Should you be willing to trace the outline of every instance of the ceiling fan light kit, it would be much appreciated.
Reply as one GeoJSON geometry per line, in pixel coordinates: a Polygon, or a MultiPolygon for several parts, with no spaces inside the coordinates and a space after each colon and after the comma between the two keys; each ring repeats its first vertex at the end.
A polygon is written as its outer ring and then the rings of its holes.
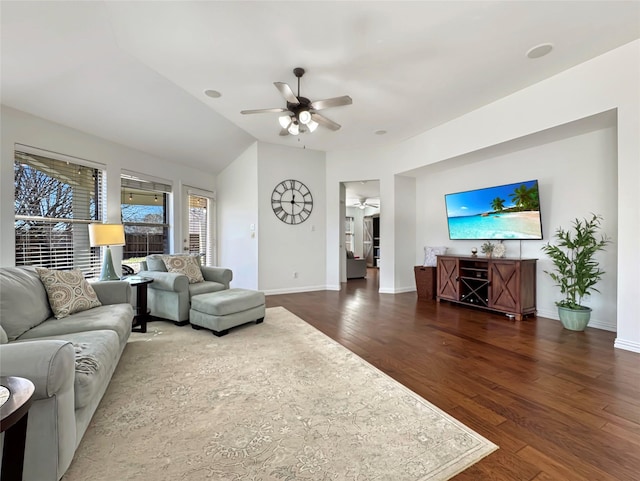
{"type": "Polygon", "coordinates": [[[291,123],[287,130],[292,135],[298,135],[300,131],[300,128],[298,123],[296,122],[291,122],[291,123]]]}
{"type": "Polygon", "coordinates": [[[311,115],[309,111],[307,110],[302,110],[297,114],[298,119],[302,124],[307,125],[308,125],[311,120],[311,115]]]}
{"type": "Polygon", "coordinates": [[[279,117],[279,122],[281,126],[283,129],[287,129],[292,122],[291,119],[292,118],[288,115],[284,115],[279,117]]]}
{"type": "Polygon", "coordinates": [[[292,71],[298,80],[298,94],[295,95],[289,85],[283,82],[274,82],[274,84],[286,101],[286,108],[279,108],[244,110],[240,114],[269,113],[287,113],[278,117],[278,121],[282,129],[279,135],[298,135],[305,132],[313,133],[319,125],[321,125],[331,130],[336,131],[340,129],[341,125],[316,112],[327,108],[353,104],[350,96],[345,96],[315,101],[311,101],[307,98],[300,96],[300,79],[305,74],[305,69],[297,67],[292,71]]]}

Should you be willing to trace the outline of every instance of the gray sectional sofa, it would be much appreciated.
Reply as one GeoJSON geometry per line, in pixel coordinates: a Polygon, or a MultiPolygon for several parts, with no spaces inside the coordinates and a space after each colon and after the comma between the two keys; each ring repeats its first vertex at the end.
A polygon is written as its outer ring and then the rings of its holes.
{"type": "Polygon", "coordinates": [[[97,407],[104,394],[130,335],[134,313],[130,302],[131,292],[129,284],[124,280],[91,283],[102,305],[58,319],[53,318],[45,288],[34,268],[0,267],[0,375],[25,377],[35,384],[34,402],[29,412],[23,481],[58,481],[66,471],[97,407]]]}

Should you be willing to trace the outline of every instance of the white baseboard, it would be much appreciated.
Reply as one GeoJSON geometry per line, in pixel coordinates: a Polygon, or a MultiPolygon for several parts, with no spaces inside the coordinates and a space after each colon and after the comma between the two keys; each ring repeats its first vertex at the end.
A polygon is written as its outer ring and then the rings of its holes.
{"type": "Polygon", "coordinates": [[[597,328],[597,329],[606,330],[612,332],[617,332],[617,326],[615,325],[611,325],[611,323],[610,322],[602,321],[595,319],[591,319],[588,325],[588,327],[597,328]]]}
{"type": "Polygon", "coordinates": [[[287,294],[308,292],[328,290],[341,290],[339,289],[332,289],[328,286],[305,286],[303,287],[276,289],[267,290],[263,291],[265,295],[272,295],[287,294]]]}
{"type": "Polygon", "coordinates": [[[556,320],[560,321],[559,320],[557,313],[557,309],[549,310],[542,309],[538,309],[537,312],[537,316],[556,320]]]}
{"type": "Polygon", "coordinates": [[[416,288],[417,287],[413,286],[412,287],[396,288],[380,288],[378,292],[380,293],[387,294],[397,294],[409,292],[416,292],[416,288]]]}
{"type": "Polygon", "coordinates": [[[638,353],[640,353],[640,343],[632,341],[624,340],[625,339],[616,338],[614,345],[615,348],[626,350],[638,353]]]}

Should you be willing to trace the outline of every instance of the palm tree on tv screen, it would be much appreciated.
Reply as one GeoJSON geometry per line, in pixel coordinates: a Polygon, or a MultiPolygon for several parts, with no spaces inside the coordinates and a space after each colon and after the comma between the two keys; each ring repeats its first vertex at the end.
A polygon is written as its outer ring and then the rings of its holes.
{"type": "Polygon", "coordinates": [[[524,183],[520,187],[516,188],[510,196],[518,211],[533,210],[538,210],[539,208],[538,191],[535,185],[528,189],[524,183]]]}
{"type": "Polygon", "coordinates": [[[497,197],[492,200],[491,207],[493,210],[498,212],[503,210],[504,208],[504,204],[505,200],[500,198],[501,197],[497,197]]]}

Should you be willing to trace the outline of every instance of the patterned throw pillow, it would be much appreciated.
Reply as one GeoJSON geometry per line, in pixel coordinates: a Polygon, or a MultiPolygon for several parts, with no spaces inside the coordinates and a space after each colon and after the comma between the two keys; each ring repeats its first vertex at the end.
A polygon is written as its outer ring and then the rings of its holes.
{"type": "Polygon", "coordinates": [[[81,271],[77,270],[65,271],[47,269],[38,267],[36,270],[46,290],[51,308],[56,318],[61,319],[74,313],[101,306],[102,305],[97,296],[94,290],[84,277],[81,271]]]}
{"type": "Polygon", "coordinates": [[[447,248],[446,246],[433,247],[425,246],[424,248],[425,256],[423,265],[426,266],[435,267],[437,264],[437,255],[442,255],[446,254],[447,248]]]}
{"type": "Polygon", "coordinates": [[[182,274],[187,276],[190,284],[198,283],[204,281],[198,260],[195,256],[183,255],[185,256],[175,255],[166,255],[162,257],[168,272],[182,274]]]}

